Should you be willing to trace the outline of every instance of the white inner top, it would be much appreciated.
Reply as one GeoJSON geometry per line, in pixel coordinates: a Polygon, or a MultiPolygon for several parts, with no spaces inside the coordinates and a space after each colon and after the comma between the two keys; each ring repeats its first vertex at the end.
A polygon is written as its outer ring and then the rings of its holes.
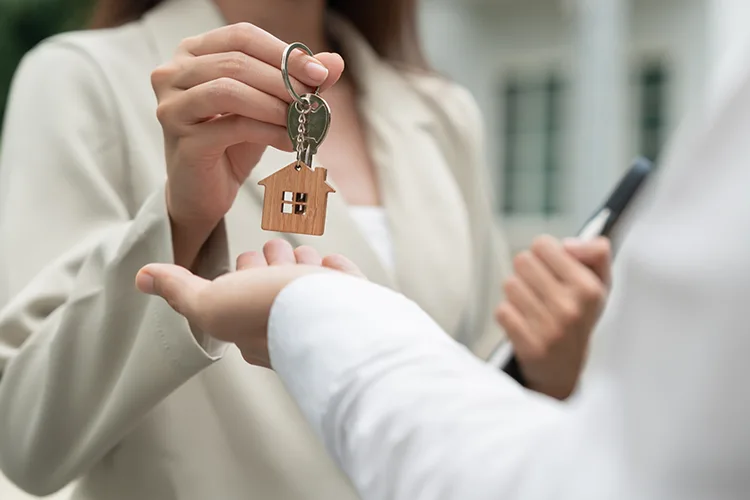
{"type": "Polygon", "coordinates": [[[381,261],[387,270],[392,271],[395,266],[395,259],[390,227],[388,221],[385,209],[379,206],[350,206],[350,215],[359,227],[362,233],[381,261]]]}

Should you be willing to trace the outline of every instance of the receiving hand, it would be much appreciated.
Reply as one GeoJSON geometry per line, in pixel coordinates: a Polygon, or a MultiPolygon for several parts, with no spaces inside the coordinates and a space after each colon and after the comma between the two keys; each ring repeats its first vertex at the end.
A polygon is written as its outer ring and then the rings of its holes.
{"type": "Polygon", "coordinates": [[[588,242],[572,240],[561,243],[552,237],[540,237],[534,241],[531,250],[519,254],[514,260],[515,274],[505,282],[505,300],[496,311],[497,320],[502,325],[514,347],[521,371],[530,389],[561,399],[567,398],[575,388],[585,360],[590,335],[600,315],[605,303],[610,280],[610,246],[608,240],[601,238],[588,242]]]}
{"type": "Polygon", "coordinates": [[[194,275],[182,267],[166,264],[150,264],[141,269],[136,278],[136,286],[141,292],[159,296],[165,299],[173,309],[184,316],[196,327],[218,339],[236,344],[247,362],[259,366],[270,367],[266,336],[268,320],[272,304],[280,291],[295,279],[311,273],[339,271],[356,276],[363,277],[357,266],[343,256],[336,255],[323,258],[312,248],[303,246],[293,250],[291,245],[283,240],[272,240],[265,245],[262,253],[248,251],[237,258],[237,271],[209,281],[194,275]]]}

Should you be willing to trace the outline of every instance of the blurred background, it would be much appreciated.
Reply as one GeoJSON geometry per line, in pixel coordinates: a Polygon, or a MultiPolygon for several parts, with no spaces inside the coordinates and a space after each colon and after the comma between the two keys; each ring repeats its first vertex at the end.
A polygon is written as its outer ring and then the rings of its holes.
{"type": "Polygon", "coordinates": [[[534,236],[544,232],[560,236],[573,234],[612,187],[636,154],[658,161],[665,144],[687,112],[706,105],[748,65],[743,60],[749,32],[750,0],[433,0],[424,2],[423,32],[430,59],[438,69],[471,89],[482,107],[487,127],[487,162],[498,196],[497,210],[514,250],[525,249],[534,236]]]}
{"type": "MultiPolygon", "coordinates": [[[[468,87],[479,101],[486,123],[486,161],[496,191],[498,220],[505,228],[514,250],[525,248],[534,236],[544,231],[561,237],[572,233],[609,191],[636,154],[658,161],[670,136],[688,111],[712,105],[716,96],[730,88],[748,65],[744,56],[750,34],[750,0],[422,0],[421,27],[427,54],[437,70],[468,87]]],[[[13,71],[25,52],[51,34],[84,26],[91,0],[0,0],[0,117],[13,71]]],[[[0,500],[20,500],[26,498],[0,479],[0,500]]]]}

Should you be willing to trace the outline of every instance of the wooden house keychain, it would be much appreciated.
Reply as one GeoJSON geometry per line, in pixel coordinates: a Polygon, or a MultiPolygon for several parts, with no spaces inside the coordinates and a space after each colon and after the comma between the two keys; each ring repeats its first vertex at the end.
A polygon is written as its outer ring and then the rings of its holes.
{"type": "Polygon", "coordinates": [[[313,168],[313,156],[324,139],[330,126],[331,113],[329,105],[319,95],[319,87],[315,92],[299,96],[292,87],[288,71],[288,62],[290,54],[296,49],[301,49],[313,56],[311,50],[302,43],[294,42],[287,47],[282,57],[281,70],[285,86],[293,99],[288,111],[287,124],[289,136],[296,148],[297,156],[296,161],[258,182],[265,188],[261,226],[262,230],[313,235],[323,235],[325,228],[328,194],[336,191],[326,182],[327,170],[321,167],[313,168]]]}

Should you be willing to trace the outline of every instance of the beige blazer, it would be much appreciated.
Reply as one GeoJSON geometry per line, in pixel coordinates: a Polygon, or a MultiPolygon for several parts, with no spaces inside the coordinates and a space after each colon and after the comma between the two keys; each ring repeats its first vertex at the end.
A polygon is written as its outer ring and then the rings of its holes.
{"type": "MultiPolygon", "coordinates": [[[[172,253],[163,189],[165,178],[162,137],[149,77],[153,68],[170,58],[181,39],[222,26],[224,20],[209,0],[169,0],[140,21],[112,30],[66,34],[45,42],[23,60],[12,89],[0,161],[0,370],[0,465],[9,478],[35,494],[50,493],[79,478],[75,499],[201,500],[273,499],[352,499],[353,490],[325,454],[272,371],[248,366],[234,348],[225,349],[195,332],[160,300],[137,294],[132,283],[137,270],[148,262],[170,262],[172,253]]],[[[446,329],[481,355],[500,338],[490,314],[498,300],[506,253],[496,234],[482,159],[480,113],[468,92],[440,78],[399,72],[382,61],[345,22],[334,19],[330,26],[362,91],[360,102],[395,244],[396,270],[389,274],[366,242],[339,195],[330,195],[327,229],[324,237],[285,236],[295,244],[310,244],[323,253],[343,253],[356,261],[371,280],[401,291],[431,314],[446,329]]],[[[210,277],[227,270],[231,258],[278,235],[261,231],[262,178],[293,160],[293,155],[270,149],[263,157],[233,207],[202,252],[201,273],[210,277]]]]}

